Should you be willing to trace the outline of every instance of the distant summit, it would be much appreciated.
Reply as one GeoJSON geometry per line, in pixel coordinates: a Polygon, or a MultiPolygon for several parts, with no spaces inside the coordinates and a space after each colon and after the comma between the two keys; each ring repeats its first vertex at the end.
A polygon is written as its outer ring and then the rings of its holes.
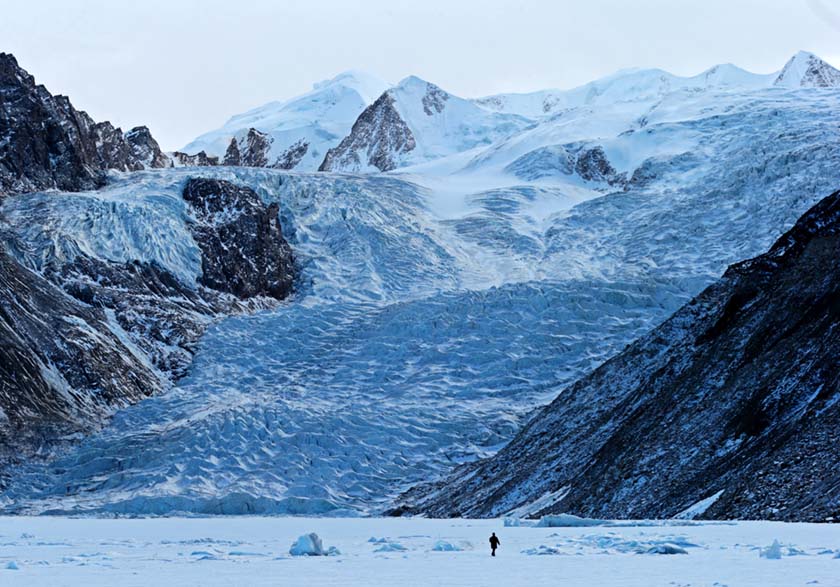
{"type": "Polygon", "coordinates": [[[347,71],[327,80],[315,84],[310,92],[286,101],[276,101],[232,117],[220,128],[200,136],[182,149],[184,153],[194,154],[203,151],[210,157],[217,157],[223,164],[315,171],[322,162],[327,151],[338,144],[349,132],[361,112],[388,88],[389,84],[374,76],[360,71],[347,71]]]}
{"type": "Polygon", "coordinates": [[[840,87],[840,71],[827,63],[812,53],[800,51],[790,59],[779,74],[774,83],[775,86],[794,88],[833,88],[840,87]]]}

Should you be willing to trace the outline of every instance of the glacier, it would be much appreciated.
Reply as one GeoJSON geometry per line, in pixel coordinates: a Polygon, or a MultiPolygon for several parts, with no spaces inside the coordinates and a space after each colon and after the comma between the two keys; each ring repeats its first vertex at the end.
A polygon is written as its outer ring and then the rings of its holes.
{"type": "Polygon", "coordinates": [[[840,176],[840,115],[837,90],[762,89],[746,91],[681,89],[611,104],[589,104],[556,113],[541,123],[456,154],[384,174],[361,175],[238,168],[182,168],[111,175],[108,187],[95,192],[26,194],[1,202],[10,231],[29,245],[19,259],[34,269],[71,260],[76,251],[104,259],[153,261],[191,284],[200,273],[200,256],[187,227],[191,219],[180,194],[189,177],[215,177],[252,187],[264,201],[279,203],[281,223],[302,270],[293,297],[274,309],[220,320],[205,333],[188,375],[166,392],[118,412],[108,426],[48,462],[21,464],[0,496],[0,508],[9,513],[365,515],[384,511],[399,492],[444,473],[455,465],[495,453],[541,407],[565,387],[659,323],[735,262],[764,250],[812,204],[837,187],[840,176]],[[609,165],[615,183],[573,164],[568,174],[557,158],[598,148],[609,165]]]}

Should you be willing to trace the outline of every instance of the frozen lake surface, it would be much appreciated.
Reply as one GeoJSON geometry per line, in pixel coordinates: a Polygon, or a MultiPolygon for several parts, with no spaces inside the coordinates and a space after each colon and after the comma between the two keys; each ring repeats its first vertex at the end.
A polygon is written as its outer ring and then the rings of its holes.
{"type": "Polygon", "coordinates": [[[617,525],[561,528],[505,527],[502,520],[444,520],[376,518],[301,518],[259,517],[111,519],[36,517],[0,518],[0,586],[80,585],[93,586],[205,585],[382,586],[407,585],[602,586],[759,586],[840,585],[840,525],[791,524],[760,522],[726,523],[682,522],[622,522],[617,525]],[[289,549],[299,536],[316,531],[326,548],[335,546],[341,553],[331,556],[290,556],[289,549]],[[486,539],[495,531],[502,541],[497,558],[491,559],[486,539]],[[780,559],[766,558],[760,554],[778,539],[780,559]],[[656,554],[676,550],[686,554],[656,554]]]}

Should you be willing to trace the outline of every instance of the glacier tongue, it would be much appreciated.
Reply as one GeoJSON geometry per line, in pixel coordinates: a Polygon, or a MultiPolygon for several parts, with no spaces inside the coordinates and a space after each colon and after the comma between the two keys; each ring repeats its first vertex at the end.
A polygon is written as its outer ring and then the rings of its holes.
{"type": "MultiPolygon", "coordinates": [[[[564,128],[561,118],[546,132],[495,145],[481,166],[440,179],[421,174],[348,176],[226,168],[142,172],[115,179],[108,189],[94,193],[19,196],[2,204],[11,229],[33,246],[28,254],[42,263],[72,254],[74,246],[101,258],[149,260],[193,282],[200,269],[180,193],[188,177],[215,177],[250,186],[265,200],[279,203],[282,227],[301,264],[302,277],[293,299],[272,311],[220,321],[205,334],[189,374],[172,391],[119,412],[110,426],[48,465],[23,466],[0,497],[7,512],[221,513],[366,513],[386,509],[389,499],[413,483],[435,477],[457,463],[490,454],[511,437],[538,406],[663,319],[732,263],[763,250],[811,204],[840,183],[840,154],[836,97],[779,91],[737,100],[684,104],[667,100],[631,131],[588,134],[628,182],[620,188],[564,174],[534,181],[494,174],[529,151],[579,140],[585,120],[564,128]],[[39,234],[37,218],[47,218],[39,234]]],[[[544,165],[540,158],[522,164],[544,165]]]]}

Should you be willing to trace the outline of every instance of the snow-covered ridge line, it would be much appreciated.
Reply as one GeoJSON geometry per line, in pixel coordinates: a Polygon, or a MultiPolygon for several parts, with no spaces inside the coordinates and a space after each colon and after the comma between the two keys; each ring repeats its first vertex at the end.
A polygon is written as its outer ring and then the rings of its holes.
{"type": "Polygon", "coordinates": [[[187,164],[207,164],[209,156],[222,164],[277,167],[285,169],[360,172],[388,171],[456,154],[509,137],[524,128],[570,109],[586,107],[611,107],[624,102],[654,102],[673,92],[750,92],[773,87],[796,88],[835,88],[840,86],[840,72],[811,53],[799,52],[780,71],[769,74],[754,74],[730,64],[717,65],[697,75],[684,78],[659,69],[629,69],[569,90],[546,90],[522,94],[503,94],[471,99],[459,97],[413,75],[390,87],[379,79],[360,72],[346,72],[316,85],[310,93],[282,102],[273,102],[232,118],[222,127],[199,137],[180,151],[187,153],[205,152],[207,156],[199,160],[176,156],[187,164]],[[230,157],[232,151],[239,151],[259,135],[259,153],[249,158],[230,157]]]}

